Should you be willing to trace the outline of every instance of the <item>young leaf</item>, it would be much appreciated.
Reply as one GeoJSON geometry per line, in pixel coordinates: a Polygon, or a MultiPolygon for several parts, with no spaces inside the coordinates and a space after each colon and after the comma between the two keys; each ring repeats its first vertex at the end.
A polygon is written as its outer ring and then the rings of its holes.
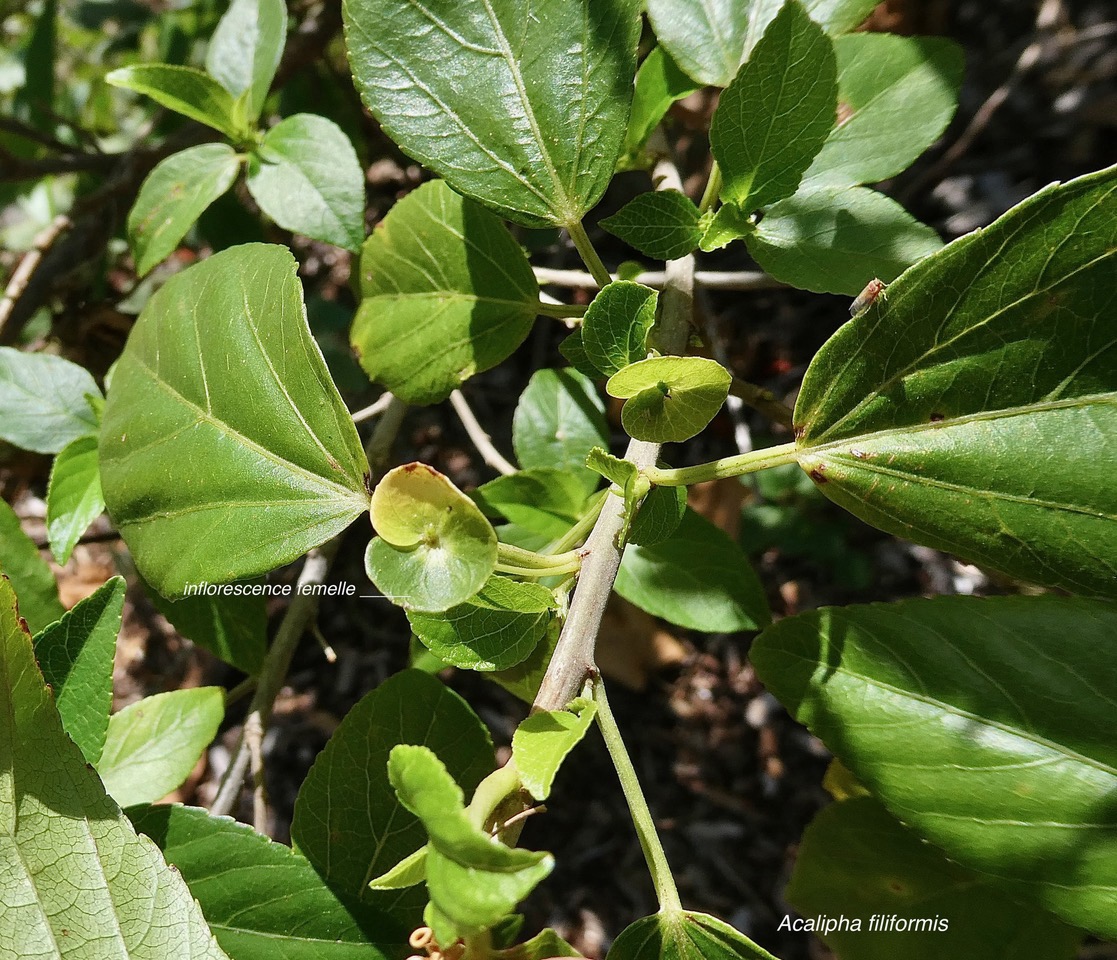
{"type": "Polygon", "coordinates": [[[445,182],[436,181],[423,185],[396,204],[366,242],[362,251],[361,301],[352,330],[353,345],[367,374],[409,403],[440,402],[475,373],[489,369],[507,358],[528,335],[538,311],[539,289],[526,256],[502,223],[485,209],[453,192],[445,182]]]}
{"type": "Polygon", "coordinates": [[[908,270],[865,312],[842,328],[817,354],[806,374],[796,410],[802,465],[826,496],[875,526],[1029,580],[1094,594],[1117,595],[1113,571],[1117,566],[1117,492],[1109,467],[1117,458],[1117,352],[1108,320],[1114,305],[1109,280],[1117,248],[1117,167],[1040,191],[983,231],[966,236],[908,270]]]}
{"type": "Polygon", "coordinates": [[[136,829],[152,839],[185,880],[222,947],[236,960],[274,960],[278,955],[287,960],[382,960],[395,956],[408,933],[390,915],[369,906],[338,898],[303,856],[228,818],[210,816],[205,810],[177,805],[133,807],[126,812],[136,829]]]}
{"type": "Polygon", "coordinates": [[[65,564],[79,538],[105,508],[101,489],[96,437],[88,436],[71,441],[56,457],[51,472],[47,495],[47,531],[53,555],[59,564],[65,564]]]}
{"type": "Polygon", "coordinates": [[[535,468],[496,478],[473,491],[472,497],[488,515],[502,516],[512,523],[545,537],[549,540],[561,536],[580,518],[586,498],[585,487],[582,477],[572,471],[549,468],[535,468]]]}
{"type": "Polygon", "coordinates": [[[843,187],[882,181],[903,171],[941,135],[955,112],[964,65],[961,47],[949,39],[934,37],[903,37],[879,33],[863,33],[837,38],[834,42],[838,71],[839,125],[834,129],[802,179],[805,187],[843,187]]]}
{"type": "Polygon", "coordinates": [[[211,38],[206,59],[206,71],[236,98],[247,93],[247,119],[254,122],[259,116],[280,61],[286,37],[287,11],[284,0],[232,0],[211,38]]]}
{"type": "Polygon", "coordinates": [[[157,801],[181,785],[192,771],[202,753],[213,740],[224,715],[224,691],[219,687],[201,687],[175,690],[147,697],[124,708],[110,718],[103,750],[96,767],[107,792],[122,806],[157,801]]]}
{"type": "Polygon", "coordinates": [[[350,64],[361,96],[391,138],[411,156],[447,180],[457,190],[496,209],[502,216],[531,227],[575,224],[598,201],[612,177],[622,147],[632,94],[640,16],[635,0],[551,0],[527,15],[519,0],[440,4],[436,14],[421,4],[402,5],[392,0],[350,0],[344,7],[350,64]]]}
{"type": "Polygon", "coordinates": [[[611,376],[630,364],[645,359],[648,353],[647,337],[656,319],[658,294],[652,289],[630,281],[615,281],[599,292],[587,309],[581,330],[582,340],[587,357],[603,374],[611,376]]]}
{"type": "Polygon", "coordinates": [[[462,791],[433,750],[421,745],[397,745],[391,752],[388,767],[389,778],[403,806],[419,818],[431,838],[427,858],[427,886],[431,900],[435,938],[441,943],[452,943],[455,939],[485,931],[505,917],[553,868],[553,860],[548,853],[507,847],[472,823],[466,813],[462,791]]]}
{"type": "Polygon", "coordinates": [[[592,723],[596,712],[596,704],[591,700],[579,697],[570,703],[566,709],[557,711],[543,711],[531,714],[517,728],[512,741],[512,758],[524,787],[537,801],[544,801],[549,794],[555,777],[565,758],[582,739],[592,723]]]}
{"type": "Polygon", "coordinates": [[[647,56],[637,72],[631,113],[625,143],[626,154],[634,154],[641,150],[672,104],[701,88],[683,72],[662,46],[656,46],[647,56]]]}
{"type": "Polygon", "coordinates": [[[182,595],[189,584],[201,581],[224,582],[257,575],[294,559],[338,533],[368,508],[364,477],[368,470],[360,439],[307,326],[294,257],[281,247],[252,244],[224,251],[172,278],[148,300],[117,365],[105,411],[100,447],[102,483],[108,508],[145,579],[164,596],[182,595]]]}
{"type": "Polygon", "coordinates": [[[127,232],[138,276],[143,276],[175,250],[186,233],[213,201],[227,192],[232,185],[240,168],[240,161],[232,147],[223,143],[209,143],[189,148],[174,154],[159,163],[146,178],[128,217],[127,232]]]}
{"type": "Polygon", "coordinates": [[[757,220],[750,211],[745,210],[732,203],[727,203],[720,206],[712,216],[708,214],[702,218],[700,227],[702,234],[700,241],[700,249],[704,252],[710,252],[723,248],[734,240],[748,236],[755,232],[757,220]]]}
{"type": "Polygon", "coordinates": [[[370,880],[368,884],[369,889],[373,891],[384,891],[405,889],[426,882],[426,863],[430,845],[424,845],[383,874],[370,880]]]}
{"type": "Polygon", "coordinates": [[[748,211],[792,195],[835,123],[837,88],[835,59],[831,42],[796,0],[789,0],[770,24],[743,67],[721,96],[710,130],[711,149],[723,173],[722,199],[748,211]]]}
{"type": "MultiPolygon", "coordinates": [[[[658,259],[669,260],[681,257],[697,249],[702,236],[699,210],[691,200],[679,191],[662,190],[640,194],[612,216],[600,221],[600,226],[645,255],[658,259]]],[[[602,293],[617,285],[611,283],[602,293]]]]}
{"type": "Polygon", "coordinates": [[[728,632],[759,629],[769,623],[771,619],[763,589],[743,551],[728,535],[691,510],[687,510],[674,535],[649,547],[631,546],[626,550],[616,582],[616,590],[621,596],[650,613],[687,628],[708,632],[728,632]]]}
{"type": "Polygon", "coordinates": [[[56,454],[75,439],[96,434],[98,427],[97,417],[88,398],[100,399],[101,393],[91,375],[81,366],[54,355],[25,353],[10,347],[0,347],[0,409],[4,410],[0,423],[0,438],[24,449],[42,453],[56,454]]]}
{"type": "MultiPolygon", "coordinates": [[[[648,0],[648,14],[660,41],[687,74],[704,84],[727,87],[783,5],[784,0],[718,0],[714,3],[696,3],[691,0],[648,0]]],[[[876,0],[805,0],[802,5],[814,21],[822,26],[828,34],[834,35],[854,29],[878,6],[876,0]]]]}
{"type": "Polygon", "coordinates": [[[571,470],[582,478],[588,495],[599,482],[585,467],[585,457],[596,446],[608,446],[608,431],[604,416],[604,406],[591,380],[577,371],[547,369],[534,372],[518,403],[513,417],[513,446],[520,465],[525,468],[550,467],[571,470]]]}
{"type": "Polygon", "coordinates": [[[58,587],[53,573],[34,542],[23,531],[19,518],[6,501],[0,499],[0,573],[9,579],[19,598],[19,611],[31,631],[37,633],[60,618],[65,611],[59,599],[58,587]]]}
{"type": "Polygon", "coordinates": [[[78,747],[67,737],[33,656],[31,638],[19,622],[14,594],[8,581],[0,579],[0,697],[6,708],[0,711],[0,768],[6,788],[0,794],[0,843],[5,851],[5,869],[0,872],[0,942],[11,957],[62,956],[56,947],[44,954],[44,944],[65,943],[70,954],[120,959],[157,956],[160,960],[227,960],[209,931],[182,878],[167,866],[152,843],[137,836],[87,765],[78,747]]]}
{"type": "Polygon", "coordinates": [[[533,702],[554,652],[561,627],[561,619],[553,618],[548,626],[543,639],[525,660],[511,668],[486,674],[487,677],[529,705],[533,702]]]}
{"type": "Polygon", "coordinates": [[[364,174],[354,149],[348,138],[333,121],[315,114],[296,114],[285,119],[267,132],[258,148],[250,155],[247,182],[249,191],[265,213],[281,227],[353,252],[358,251],[364,238],[364,174]]]}
{"type": "Polygon", "coordinates": [[[108,83],[144,94],[163,106],[219,131],[232,140],[240,140],[246,133],[233,97],[217,80],[202,71],[189,67],[164,64],[139,64],[111,71],[105,78],[108,83]]]}
{"type": "Polygon", "coordinates": [[[777,959],[727,924],[709,915],[687,911],[662,911],[657,914],[640,919],[622,931],[609,950],[606,960],[775,960],[777,959]]]}
{"type": "Polygon", "coordinates": [[[917,261],[942,249],[942,243],[934,229],[920,222],[889,197],[863,187],[804,189],[768,208],[756,228],[746,235],[747,248],[760,266],[773,277],[801,289],[855,296],[873,277],[889,282],[917,261]]]}
{"type": "Polygon", "coordinates": [[[804,722],[895,816],[965,866],[998,877],[1011,894],[1033,899],[1068,922],[1109,938],[1117,935],[1117,814],[1109,800],[1117,786],[1117,749],[1100,732],[1110,724],[1117,695],[1117,663],[1099,655],[1117,631],[1117,606],[1105,602],[1052,597],[948,598],[819,610],[783,620],[763,633],[750,652],[760,678],[800,722],[804,722]]]}
{"type": "Polygon", "coordinates": [[[969,870],[954,863],[891,817],[875,799],[865,797],[828,806],[817,815],[803,836],[786,898],[806,917],[860,918],[861,929],[818,934],[839,955],[860,960],[891,960],[900,954],[907,960],[938,960],[946,955],[957,960],[1072,960],[1083,936],[1040,909],[1011,900],[996,879],[969,870]],[[906,921],[907,930],[871,931],[868,924],[873,916],[906,921]]]}
{"type": "Polygon", "coordinates": [[[497,555],[497,539],[493,528],[476,505],[439,472],[422,463],[411,463],[392,470],[381,479],[372,497],[371,519],[378,536],[369,544],[365,560],[367,573],[382,593],[410,611],[439,612],[462,603],[475,594],[494,572],[497,555]]]}
{"type": "Polygon", "coordinates": [[[112,707],[112,678],[114,654],[122,617],[125,583],[121,577],[113,577],[96,591],[34,637],[34,651],[46,683],[50,685],[64,729],[81,750],[87,762],[96,766],[102,755],[112,707]]]}
{"type": "Polygon", "coordinates": [[[535,583],[520,583],[501,576],[493,576],[476,594],[464,603],[435,616],[416,613],[408,613],[412,629],[428,649],[444,662],[461,668],[485,671],[505,670],[525,660],[544,637],[555,607],[554,597],[547,588],[535,583]]]}
{"type": "Polygon", "coordinates": [[[732,376],[716,361],[698,357],[655,357],[631,364],[612,376],[605,387],[609,395],[627,400],[621,412],[622,425],[632,438],[656,442],[680,442],[698,434],[714,417],[728,396],[732,376]]]}
{"type": "Polygon", "coordinates": [[[657,486],[651,489],[641,504],[632,522],[628,537],[629,542],[640,546],[651,547],[673,536],[686,513],[686,487],[682,486],[673,487],[657,486]]]}
{"type": "Polygon", "coordinates": [[[559,344],[559,351],[577,373],[592,380],[600,377],[601,373],[586,355],[581,329],[579,326],[559,344]]]}
{"type": "Polygon", "coordinates": [[[405,923],[417,920],[421,908],[411,897],[409,912],[398,912],[400,893],[375,893],[367,888],[370,880],[381,876],[424,844],[425,832],[418,820],[400,805],[388,781],[387,766],[390,751],[397,744],[424,744],[444,756],[450,773],[464,791],[471,793],[494,766],[493,748],[487,730],[465,702],[436,679],[415,669],[395,674],[356,704],[346,715],[306,777],[296,801],[290,835],[299,850],[342,897],[380,905],[405,923]]]}

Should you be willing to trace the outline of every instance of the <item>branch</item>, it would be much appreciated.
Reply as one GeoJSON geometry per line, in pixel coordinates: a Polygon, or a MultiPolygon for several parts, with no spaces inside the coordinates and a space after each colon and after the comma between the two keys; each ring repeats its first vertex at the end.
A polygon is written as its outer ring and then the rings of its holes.
{"type": "MultiPolygon", "coordinates": [[[[761,290],[782,288],[786,285],[762,272],[740,272],[696,271],[694,275],[694,283],[707,289],[737,291],[761,290]]],[[[596,289],[598,285],[595,279],[588,273],[581,270],[534,267],[534,274],[540,284],[580,289],[596,289]]],[[[668,281],[669,271],[647,271],[635,277],[635,281],[656,289],[663,289],[668,281]]],[[[616,281],[617,274],[610,277],[616,281]]]]}
{"type": "Polygon", "coordinates": [[[455,390],[450,396],[451,403],[470,439],[487,464],[503,476],[517,473],[517,468],[513,465],[496,449],[491,440],[476,418],[460,390],[455,390]]]}

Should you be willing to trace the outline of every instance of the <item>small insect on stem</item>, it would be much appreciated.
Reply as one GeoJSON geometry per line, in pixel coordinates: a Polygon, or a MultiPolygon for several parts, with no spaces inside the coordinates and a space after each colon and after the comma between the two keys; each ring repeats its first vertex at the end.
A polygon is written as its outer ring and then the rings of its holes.
{"type": "Polygon", "coordinates": [[[850,317],[856,317],[867,310],[885,290],[886,284],[878,279],[874,278],[865,287],[850,306],[850,317]]]}

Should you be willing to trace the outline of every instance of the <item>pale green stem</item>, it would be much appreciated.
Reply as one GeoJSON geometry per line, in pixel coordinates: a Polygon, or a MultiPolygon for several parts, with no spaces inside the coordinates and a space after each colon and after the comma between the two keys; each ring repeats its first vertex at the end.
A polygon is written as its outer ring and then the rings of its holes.
{"type": "Polygon", "coordinates": [[[509,565],[532,571],[534,576],[546,576],[564,573],[577,568],[581,561],[581,553],[576,550],[570,550],[560,554],[548,555],[538,553],[505,543],[498,543],[498,565],[509,565]]]}
{"type": "Polygon", "coordinates": [[[605,490],[596,494],[592,500],[589,510],[561,537],[550,543],[542,552],[549,555],[565,552],[581,544],[591,531],[603,507],[609,492],[605,490]]]}
{"type": "Polygon", "coordinates": [[[579,319],[583,317],[587,309],[585,305],[572,304],[552,303],[541,300],[537,303],[537,312],[541,315],[559,319],[565,319],[574,318],[579,319]]]}
{"type": "Polygon", "coordinates": [[[611,282],[612,278],[593,246],[581,222],[566,225],[569,235],[591,275],[593,276],[599,287],[605,287],[611,282]]]}
{"type": "Polygon", "coordinates": [[[492,935],[490,930],[485,930],[478,934],[467,936],[464,941],[465,950],[462,960],[488,960],[492,953],[492,935]]]}
{"type": "Polygon", "coordinates": [[[705,214],[713,208],[718,199],[722,184],[722,175],[716,159],[712,164],[707,184],[699,205],[700,214],[705,214]]]}
{"type": "Polygon", "coordinates": [[[795,463],[805,451],[799,449],[795,441],[785,444],[684,468],[644,468],[643,473],[653,485],[670,486],[684,486],[707,481],[741,476],[790,463],[795,463]]]}
{"type": "Polygon", "coordinates": [[[593,697],[597,707],[596,719],[622,786],[655,889],[662,913],[681,911],[681,901],[650,811],[606,696],[604,683],[598,677],[593,686],[593,697]]]}

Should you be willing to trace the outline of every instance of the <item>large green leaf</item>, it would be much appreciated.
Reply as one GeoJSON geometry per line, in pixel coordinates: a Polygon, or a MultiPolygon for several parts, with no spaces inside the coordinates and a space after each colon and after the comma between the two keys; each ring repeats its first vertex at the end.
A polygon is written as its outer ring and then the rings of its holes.
{"type": "Polygon", "coordinates": [[[394,0],[347,0],[343,7],[350,64],[363,99],[396,144],[463,193],[490,205],[507,218],[531,226],[575,224],[597,202],[610,180],[623,143],[632,94],[640,16],[636,0],[434,0],[427,4],[401,4],[394,0]]]}
{"type": "Polygon", "coordinates": [[[231,187],[240,169],[240,160],[232,147],[224,143],[210,143],[192,147],[174,154],[160,162],[146,178],[128,217],[127,231],[135,262],[137,275],[142,276],[172,253],[202,213],[231,187]]]}
{"type": "Polygon", "coordinates": [[[773,956],[729,925],[711,916],[695,912],[677,910],[660,913],[637,920],[620,934],[609,949],[606,960],[777,960],[773,956]]]}
{"type": "Polygon", "coordinates": [[[72,441],[56,457],[51,471],[47,495],[47,531],[53,554],[60,564],[66,564],[77,541],[104,509],[104,502],[101,488],[96,436],[88,436],[72,441]]]}
{"type": "MultiPolygon", "coordinates": [[[[296,801],[291,833],[297,847],[340,895],[394,908],[402,894],[369,891],[366,885],[425,844],[426,836],[420,821],[400,805],[388,780],[387,763],[392,747],[402,743],[427,745],[445,759],[450,774],[468,794],[494,767],[493,749],[487,731],[468,705],[439,681],[417,670],[408,670],[392,676],[350,710],[308,773],[296,801]]],[[[408,920],[417,919],[420,905],[411,895],[408,920]]]]}
{"type": "Polygon", "coordinates": [[[350,140],[333,121],[315,114],[296,114],[285,119],[267,132],[249,160],[247,186],[264,213],[284,228],[356,253],[364,238],[364,212],[365,206],[364,173],[350,140]]]}
{"type": "Polygon", "coordinates": [[[34,637],[34,651],[46,683],[50,685],[64,729],[81,750],[87,762],[96,766],[102,755],[112,706],[114,653],[121,624],[125,589],[124,578],[114,577],[34,637]]]}
{"type": "Polygon", "coordinates": [[[508,357],[528,335],[538,310],[539,290],[526,255],[501,222],[484,208],[458,195],[441,180],[421,186],[395,205],[364,245],[361,258],[361,303],[352,328],[353,344],[368,375],[410,403],[434,403],[442,400],[473,374],[491,368],[508,357]]]}
{"type": "Polygon", "coordinates": [[[112,85],[129,89],[148,96],[161,105],[217,130],[235,141],[247,135],[245,120],[232,95],[211,76],[192,67],[157,64],[139,64],[115,70],[106,75],[105,80],[112,85]]]}
{"type": "Polygon", "coordinates": [[[711,124],[710,135],[711,150],[723,173],[722,198],[747,212],[794,194],[803,175],[822,146],[835,122],[837,87],[835,58],[831,41],[796,0],[789,0],[770,24],[743,67],[723,93],[711,124]]]}
{"type": "Polygon", "coordinates": [[[881,181],[902,172],[941,135],[954,113],[964,65],[961,48],[951,40],[935,37],[903,37],[878,33],[864,33],[836,38],[834,45],[838,68],[839,122],[804,176],[804,185],[848,186],[881,181]]]}
{"type": "Polygon", "coordinates": [[[551,468],[535,468],[497,477],[473,491],[471,496],[488,516],[500,516],[515,524],[544,538],[544,543],[560,537],[581,517],[586,498],[586,489],[583,477],[574,471],[551,468]]]}
{"type": "Polygon", "coordinates": [[[188,584],[201,581],[221,582],[256,575],[290,561],[339,532],[368,507],[367,464],[357,432],[308,329],[293,257],[284,247],[252,244],[226,250],[170,279],[148,302],[117,365],[105,411],[100,450],[102,483],[109,512],[132,551],[140,572],[161,594],[182,595],[188,584]]]}
{"type": "Polygon", "coordinates": [[[845,960],[939,960],[943,957],[959,960],[1072,960],[1083,935],[1044,912],[1011,899],[996,880],[959,866],[893,819],[874,798],[864,797],[832,805],[820,813],[804,833],[786,896],[804,916],[799,925],[816,920],[816,933],[845,960]],[[818,929],[816,917],[833,926],[830,932],[818,929]]]}
{"type": "Polygon", "coordinates": [[[196,595],[168,601],[152,589],[148,595],[154,605],[181,635],[247,674],[255,675],[261,667],[267,646],[267,598],[263,593],[226,596],[196,595]]]}
{"type": "MultiPolygon", "coordinates": [[[[648,13],[660,41],[687,74],[705,84],[727,87],[783,5],[781,0],[647,0],[648,13]]],[[[877,5],[877,0],[806,0],[802,5],[814,20],[830,34],[846,32],[860,24],[877,5]]]]}
{"type": "Polygon", "coordinates": [[[5,500],[0,499],[0,573],[9,578],[19,598],[20,614],[26,621],[30,630],[37,633],[63,615],[64,609],[60,601],[57,583],[49,565],[41,555],[37,546],[23,531],[19,518],[5,500]]]}
{"type": "Polygon", "coordinates": [[[761,680],[899,819],[942,848],[951,859],[1010,884],[1014,893],[1036,900],[1068,922],[1105,936],[1117,936],[1117,812],[1111,800],[1117,787],[1117,751],[1110,736],[1117,700],[1117,659],[1107,654],[1117,633],[1117,607],[1107,602],[1051,597],[949,598],[827,609],[783,620],[761,635],[750,653],[761,680]]]}
{"type": "Polygon", "coordinates": [[[0,438],[24,449],[42,453],[57,453],[73,440],[97,433],[98,421],[89,398],[99,402],[101,394],[91,375],[82,367],[60,357],[47,354],[31,354],[7,347],[0,347],[0,438]]]}
{"type": "Polygon", "coordinates": [[[206,58],[206,71],[236,98],[245,95],[247,119],[254,120],[259,116],[280,61],[286,37],[287,11],[285,0],[232,0],[211,38],[206,58]]]}
{"type": "Polygon", "coordinates": [[[6,956],[25,958],[89,957],[93,960],[225,960],[180,875],[168,868],[153,843],[137,836],[86,764],[79,748],[64,734],[59,715],[34,659],[31,638],[19,622],[10,583],[0,581],[0,739],[0,939],[6,956]]]}
{"type": "Polygon", "coordinates": [[[367,905],[339,899],[304,857],[232,820],[210,816],[205,810],[176,805],[133,807],[126,812],[137,830],[152,838],[187,883],[221,946],[235,960],[372,960],[399,955],[407,933],[392,917],[367,905]]]}
{"type": "Polygon", "coordinates": [[[762,586],[743,551],[728,535],[691,510],[687,510],[673,535],[648,547],[630,545],[625,553],[616,582],[616,590],[620,595],[648,612],[684,627],[709,632],[727,632],[759,628],[771,621],[762,586]]]}
{"type": "Polygon", "coordinates": [[[1117,488],[1109,465],[1117,460],[1117,338],[1112,323],[1117,291],[1111,280],[1117,256],[1117,167],[1042,190],[981,232],[960,239],[907,271],[865,312],[842,328],[817,354],[804,379],[795,414],[803,466],[827,496],[875,526],[1026,579],[1094,594],[1117,595],[1117,488]]]}
{"type": "Polygon", "coordinates": [[[224,715],[224,691],[219,687],[200,687],[175,690],[146,697],[129,705],[110,718],[102,752],[96,767],[106,790],[122,806],[157,801],[181,785],[193,770],[203,752],[213,740],[224,715]]]}
{"type": "Polygon", "coordinates": [[[755,228],[750,227],[746,235],[747,248],[760,266],[775,278],[802,289],[855,296],[874,277],[889,283],[915,262],[943,248],[936,231],[916,219],[889,197],[864,187],[804,189],[770,207],[755,228]]]}

